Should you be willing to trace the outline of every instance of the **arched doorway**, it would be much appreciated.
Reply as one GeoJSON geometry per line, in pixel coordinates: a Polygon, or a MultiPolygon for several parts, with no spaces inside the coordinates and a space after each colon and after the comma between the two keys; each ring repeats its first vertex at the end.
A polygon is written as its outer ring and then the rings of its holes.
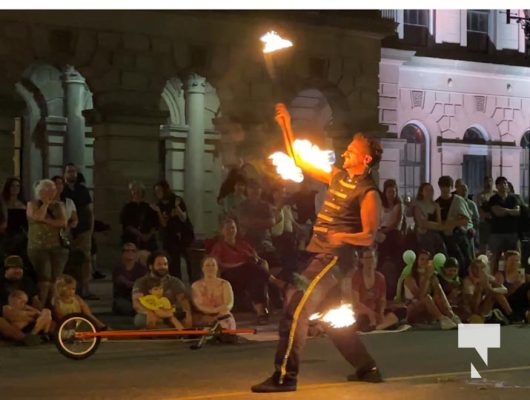
{"type": "Polygon", "coordinates": [[[522,148],[520,160],[520,194],[527,204],[530,199],[530,172],[529,174],[530,166],[530,128],[524,132],[520,142],[521,149],[522,148]]]}
{"type": "MultiPolygon", "coordinates": [[[[468,187],[469,193],[475,196],[482,191],[483,187],[484,178],[490,175],[489,171],[490,171],[488,156],[479,154],[463,154],[462,177],[468,187]]],[[[462,141],[464,144],[473,145],[486,146],[488,137],[484,130],[478,126],[470,126],[464,133],[462,141]]]]}
{"type": "Polygon", "coordinates": [[[62,70],[47,64],[33,64],[24,71],[21,79],[15,86],[17,92],[24,100],[26,104],[26,111],[20,123],[16,125],[20,131],[20,141],[15,140],[15,153],[19,142],[22,150],[19,157],[21,161],[20,170],[24,186],[28,192],[36,180],[62,174],[63,165],[67,162],[74,162],[83,174],[88,188],[93,190],[93,139],[90,128],[86,126],[82,111],[93,108],[92,95],[83,77],[72,66],[67,66],[62,70]]]}
{"type": "Polygon", "coordinates": [[[400,168],[400,178],[399,185],[400,193],[404,196],[410,196],[414,198],[421,183],[429,179],[429,154],[430,150],[428,144],[428,134],[425,129],[415,122],[410,122],[403,127],[400,134],[400,138],[406,140],[403,157],[401,157],[400,168]]]}
{"type": "Polygon", "coordinates": [[[217,218],[216,195],[222,179],[221,173],[222,169],[220,159],[217,153],[217,147],[220,135],[215,129],[214,120],[220,116],[220,102],[215,88],[202,77],[193,74],[189,79],[193,80],[194,86],[190,86],[190,81],[186,85],[178,78],[172,78],[167,81],[161,95],[160,108],[169,111],[169,117],[166,124],[160,126],[160,164],[159,173],[160,177],[166,179],[173,191],[185,198],[192,221],[198,234],[211,233],[217,228],[205,222],[217,218]],[[193,151],[189,151],[191,145],[196,149],[200,149],[197,154],[193,151]],[[203,198],[202,202],[191,201],[199,197],[203,198]],[[197,87],[203,88],[197,91],[197,87]]]}

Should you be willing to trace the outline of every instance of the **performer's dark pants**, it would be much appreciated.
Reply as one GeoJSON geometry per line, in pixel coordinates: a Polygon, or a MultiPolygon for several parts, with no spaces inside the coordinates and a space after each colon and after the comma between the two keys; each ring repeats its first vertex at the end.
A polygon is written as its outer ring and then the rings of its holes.
{"type": "MultiPolygon", "coordinates": [[[[326,254],[316,254],[302,273],[311,283],[304,293],[292,289],[286,294],[282,317],[279,324],[279,341],[275,358],[275,370],[280,373],[280,380],[295,382],[298,373],[301,353],[306,341],[308,326],[308,317],[316,311],[319,305],[333,288],[338,288],[337,282],[330,271],[337,263],[337,257],[326,254]]],[[[368,370],[375,366],[375,362],[370,355],[352,325],[346,328],[337,329],[329,328],[328,333],[334,344],[347,361],[358,371],[368,370]]]]}

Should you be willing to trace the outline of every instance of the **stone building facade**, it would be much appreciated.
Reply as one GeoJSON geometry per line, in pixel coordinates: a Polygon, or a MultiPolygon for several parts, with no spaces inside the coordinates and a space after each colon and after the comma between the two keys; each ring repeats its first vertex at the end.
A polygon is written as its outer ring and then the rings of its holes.
{"type": "Polygon", "coordinates": [[[226,169],[238,162],[239,156],[263,158],[282,141],[273,119],[275,102],[282,101],[291,106],[295,123],[319,141],[340,151],[354,131],[382,132],[378,119],[378,75],[382,39],[393,32],[394,22],[380,18],[379,12],[300,12],[76,11],[2,11],[0,17],[0,178],[20,174],[28,191],[37,179],[58,174],[65,161],[78,163],[94,193],[96,217],[114,226],[111,244],[118,240],[118,213],[128,198],[127,182],[140,179],[149,188],[157,179],[166,178],[176,192],[184,195],[199,236],[210,235],[216,228],[216,194],[226,169]],[[264,61],[259,37],[272,28],[296,43],[293,47],[264,61]]]}

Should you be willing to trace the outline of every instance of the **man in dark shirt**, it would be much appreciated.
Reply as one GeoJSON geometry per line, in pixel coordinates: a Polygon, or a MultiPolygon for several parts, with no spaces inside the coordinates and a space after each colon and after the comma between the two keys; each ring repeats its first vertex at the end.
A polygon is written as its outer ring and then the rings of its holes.
{"type": "MultiPolygon", "coordinates": [[[[377,165],[381,158],[382,150],[379,144],[357,133],[343,155],[344,159],[343,170],[335,168],[329,173],[317,169],[300,159],[298,154],[294,154],[295,161],[303,170],[322,182],[329,184],[325,200],[317,216],[313,236],[307,248],[313,255],[302,275],[310,282],[305,292],[289,288],[285,296],[285,304],[279,326],[279,340],[274,363],[275,371],[272,376],[260,383],[251,387],[252,392],[284,392],[296,390],[301,351],[304,345],[308,329],[308,319],[338,283],[330,271],[338,262],[338,256],[345,246],[373,246],[382,208],[379,192],[371,174],[371,168],[377,165]]],[[[356,370],[348,379],[372,382],[381,382],[382,378],[376,364],[361,341],[353,325],[340,329],[329,329],[328,334],[341,353],[356,370]]],[[[293,137],[289,114],[284,105],[278,105],[276,119],[284,132],[285,138],[293,137]]]]}
{"type": "Polygon", "coordinates": [[[61,195],[62,198],[70,198],[74,203],[76,207],[78,218],[78,225],[72,231],[73,238],[71,252],[76,251],[83,255],[83,260],[81,265],[75,266],[76,270],[74,274],[79,281],[79,289],[81,296],[87,299],[97,299],[97,297],[89,292],[89,284],[92,270],[91,261],[91,256],[92,238],[94,226],[94,216],[92,199],[86,186],[80,182],[76,166],[71,163],[67,163],[64,169],[64,179],[66,184],[61,195]]]}
{"type": "Polygon", "coordinates": [[[136,280],[147,274],[147,267],[138,262],[138,253],[137,248],[134,243],[125,243],[122,247],[121,265],[113,270],[113,312],[117,314],[134,316],[134,311],[132,301],[132,289],[136,280]]]}
{"type": "Polygon", "coordinates": [[[8,304],[8,298],[10,293],[15,290],[20,290],[25,292],[28,297],[30,305],[38,309],[43,309],[42,305],[38,297],[38,289],[35,283],[29,277],[24,274],[23,261],[20,256],[13,255],[6,257],[4,263],[4,273],[0,278],[0,305],[4,305],[8,304]]]}
{"type": "Polygon", "coordinates": [[[497,271],[499,258],[502,252],[518,249],[518,227],[520,212],[520,204],[517,196],[509,192],[507,178],[500,176],[495,181],[497,193],[492,196],[489,201],[486,208],[490,212],[491,218],[490,222],[491,230],[489,241],[489,246],[493,256],[492,264],[495,272],[497,271]]]}
{"type": "Polygon", "coordinates": [[[120,215],[120,222],[122,226],[122,243],[130,242],[135,243],[139,250],[146,250],[150,252],[157,250],[156,234],[159,223],[158,215],[151,205],[144,200],[145,194],[145,188],[143,184],[139,182],[134,181],[129,184],[130,200],[123,208],[120,215]]]}

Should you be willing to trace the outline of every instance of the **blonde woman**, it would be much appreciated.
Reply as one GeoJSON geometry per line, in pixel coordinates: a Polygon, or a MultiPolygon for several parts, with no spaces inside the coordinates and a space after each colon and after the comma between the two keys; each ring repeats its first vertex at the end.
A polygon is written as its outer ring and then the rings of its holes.
{"type": "Polygon", "coordinates": [[[218,277],[219,268],[215,257],[205,257],[201,265],[203,278],[197,281],[192,284],[192,299],[195,306],[200,312],[199,320],[205,323],[211,323],[217,318],[229,314],[230,318],[224,319],[220,322],[221,326],[226,329],[235,329],[236,325],[234,317],[230,312],[233,306],[234,298],[232,288],[229,282],[218,277]]]}
{"type": "Polygon", "coordinates": [[[38,182],[34,190],[35,199],[27,203],[28,230],[28,256],[36,272],[40,301],[45,306],[51,298],[53,284],[57,278],[63,271],[68,258],[68,249],[63,247],[61,239],[61,230],[65,229],[67,225],[66,212],[63,203],[56,200],[56,187],[54,182],[47,178],[38,182]]]}

